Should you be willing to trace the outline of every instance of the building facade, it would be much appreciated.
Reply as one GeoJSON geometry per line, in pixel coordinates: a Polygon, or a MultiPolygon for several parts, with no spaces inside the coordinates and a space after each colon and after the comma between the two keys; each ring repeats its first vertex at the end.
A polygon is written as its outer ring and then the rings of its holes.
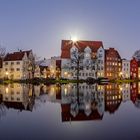
{"type": "Polygon", "coordinates": [[[56,78],[60,78],[61,76],[61,61],[60,57],[51,57],[51,59],[46,59],[36,62],[35,73],[34,72],[34,77],[39,78],[54,78],[52,79],[56,78]]]}
{"type": "Polygon", "coordinates": [[[140,61],[138,61],[138,79],[140,79],[140,61]]]}
{"type": "Polygon", "coordinates": [[[130,65],[130,75],[131,79],[137,79],[138,77],[138,63],[136,59],[134,57],[132,60],[131,58],[130,65]]]}
{"type": "Polygon", "coordinates": [[[11,80],[27,79],[32,78],[32,70],[31,72],[32,68],[33,64],[32,65],[33,61],[33,55],[31,50],[29,51],[22,51],[11,53],[9,53],[4,57],[3,62],[2,68],[0,72],[1,72],[0,76],[1,76],[0,78],[3,79],[13,79],[11,80]]]}
{"type": "Polygon", "coordinates": [[[116,79],[120,78],[120,76],[122,68],[121,58],[118,52],[118,51],[113,48],[108,48],[110,49],[106,49],[105,52],[105,76],[110,79],[116,79]]]}
{"type": "Polygon", "coordinates": [[[123,79],[130,79],[130,61],[125,59],[123,59],[122,62],[122,74],[121,75],[123,79]]]}
{"type": "Polygon", "coordinates": [[[105,54],[103,46],[103,43],[100,41],[80,41],[74,42],[71,40],[62,40],[61,53],[61,76],[62,78],[71,79],[78,79],[76,78],[82,79],[86,79],[89,77],[95,78],[100,77],[104,77],[104,58],[105,54]]]}

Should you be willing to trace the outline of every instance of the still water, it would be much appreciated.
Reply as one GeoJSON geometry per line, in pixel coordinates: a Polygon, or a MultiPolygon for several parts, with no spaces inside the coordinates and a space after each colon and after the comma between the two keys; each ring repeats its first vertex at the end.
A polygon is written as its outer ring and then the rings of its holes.
{"type": "Polygon", "coordinates": [[[79,85],[75,84],[59,85],[60,84],[52,85],[32,85],[18,84],[0,85],[0,140],[51,140],[55,139],[78,140],[118,140],[140,140],[140,83],[124,84],[120,84],[96,85],[98,84],[88,85],[84,83],[79,85]]]}

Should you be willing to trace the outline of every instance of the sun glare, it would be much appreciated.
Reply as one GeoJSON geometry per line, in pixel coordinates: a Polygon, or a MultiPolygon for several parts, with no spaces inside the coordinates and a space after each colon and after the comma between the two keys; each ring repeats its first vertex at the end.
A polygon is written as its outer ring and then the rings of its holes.
{"type": "Polygon", "coordinates": [[[78,40],[76,36],[72,36],[74,37],[71,37],[71,39],[73,42],[77,42],[78,40]]]}

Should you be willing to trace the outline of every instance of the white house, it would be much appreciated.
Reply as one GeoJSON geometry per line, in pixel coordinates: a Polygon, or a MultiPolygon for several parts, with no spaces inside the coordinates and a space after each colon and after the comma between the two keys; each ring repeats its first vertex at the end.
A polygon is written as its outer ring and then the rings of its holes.
{"type": "Polygon", "coordinates": [[[79,79],[86,79],[89,77],[95,78],[104,76],[104,61],[105,53],[102,42],[100,41],[80,41],[74,42],[70,40],[62,40],[61,53],[61,77],[63,78],[72,79],[76,79],[78,74],[79,79]],[[80,70],[77,70],[78,69],[80,70]]]}
{"type": "Polygon", "coordinates": [[[125,59],[123,59],[122,62],[122,71],[121,75],[122,73],[122,78],[126,79],[124,78],[130,78],[130,61],[125,59]]]}
{"type": "Polygon", "coordinates": [[[7,54],[4,59],[3,61],[3,65],[1,71],[0,70],[1,74],[1,77],[0,78],[11,79],[15,80],[16,79],[25,79],[32,78],[32,74],[33,60],[33,55],[32,50],[28,50],[30,51],[22,51],[10,53],[7,53],[7,54]]]}

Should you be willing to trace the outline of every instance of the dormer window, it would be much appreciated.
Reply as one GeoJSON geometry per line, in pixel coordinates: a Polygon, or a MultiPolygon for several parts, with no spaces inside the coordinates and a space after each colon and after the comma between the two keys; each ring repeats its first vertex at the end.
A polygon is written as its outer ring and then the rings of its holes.
{"type": "Polygon", "coordinates": [[[71,58],[73,58],[77,56],[78,54],[78,50],[76,46],[73,46],[70,51],[71,55],[71,58]]]}
{"type": "Polygon", "coordinates": [[[91,49],[88,47],[86,47],[84,51],[84,58],[89,59],[91,58],[91,49]]]}

